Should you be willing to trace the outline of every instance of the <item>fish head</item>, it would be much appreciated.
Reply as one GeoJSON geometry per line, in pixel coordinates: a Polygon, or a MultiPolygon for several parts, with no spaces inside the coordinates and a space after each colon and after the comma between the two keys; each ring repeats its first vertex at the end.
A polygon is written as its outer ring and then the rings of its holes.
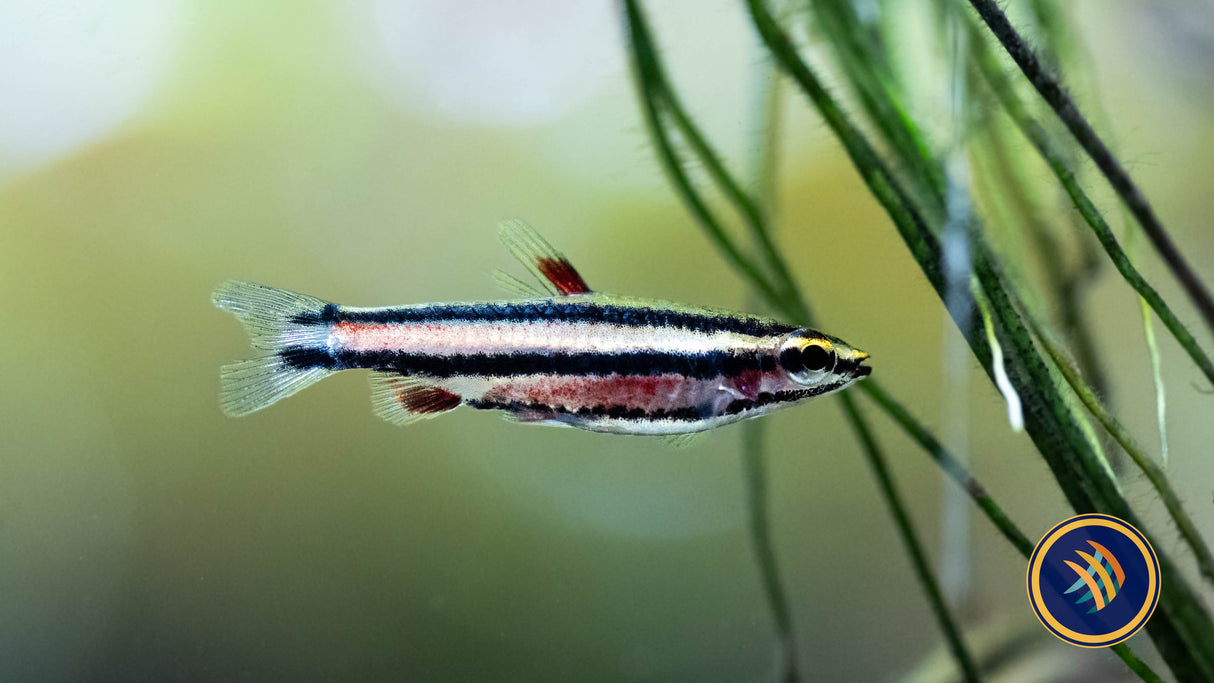
{"type": "Polygon", "coordinates": [[[863,363],[870,355],[838,339],[807,328],[802,328],[792,332],[783,339],[778,352],[779,366],[792,382],[807,388],[819,388],[826,392],[841,389],[869,375],[873,369],[863,363]]]}

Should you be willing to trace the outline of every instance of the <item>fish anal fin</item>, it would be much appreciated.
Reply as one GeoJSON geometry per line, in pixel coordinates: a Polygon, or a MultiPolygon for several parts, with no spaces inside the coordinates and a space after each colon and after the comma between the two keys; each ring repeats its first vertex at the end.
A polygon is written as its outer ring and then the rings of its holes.
{"type": "Polygon", "coordinates": [[[510,219],[499,223],[499,236],[503,244],[520,263],[539,280],[548,292],[554,295],[565,295],[586,294],[592,291],[582,277],[567,259],[557,251],[530,225],[518,219],[510,219]]]}
{"type": "Polygon", "coordinates": [[[428,383],[423,379],[408,377],[389,372],[373,372],[370,379],[372,395],[372,402],[375,414],[394,424],[402,425],[421,419],[434,417],[459,407],[462,402],[462,397],[445,389],[428,383]]]}
{"type": "Polygon", "coordinates": [[[396,394],[396,399],[404,409],[412,413],[423,415],[435,414],[449,411],[459,406],[462,401],[460,396],[439,387],[427,386],[401,388],[396,394]]]}

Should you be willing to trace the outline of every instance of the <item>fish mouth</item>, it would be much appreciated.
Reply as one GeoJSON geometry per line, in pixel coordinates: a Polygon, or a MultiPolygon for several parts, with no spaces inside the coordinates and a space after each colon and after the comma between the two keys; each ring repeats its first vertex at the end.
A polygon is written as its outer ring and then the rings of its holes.
{"type": "Polygon", "coordinates": [[[872,368],[863,363],[870,358],[869,354],[856,350],[851,360],[851,366],[849,369],[853,379],[858,380],[871,374],[872,368]]]}

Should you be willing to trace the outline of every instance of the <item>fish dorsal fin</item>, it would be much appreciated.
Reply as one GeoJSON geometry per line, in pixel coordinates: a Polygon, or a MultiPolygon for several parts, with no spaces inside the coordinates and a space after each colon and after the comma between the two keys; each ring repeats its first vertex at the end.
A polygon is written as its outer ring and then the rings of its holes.
{"type": "Polygon", "coordinates": [[[523,281],[516,277],[500,269],[496,269],[490,274],[497,285],[508,293],[525,298],[541,298],[547,295],[545,292],[540,290],[538,286],[523,281]]]}
{"type": "Polygon", "coordinates": [[[552,247],[533,227],[520,219],[508,219],[500,223],[498,227],[499,237],[504,245],[519,262],[540,281],[552,295],[570,295],[591,293],[590,288],[566,258],[552,247]]]}
{"type": "Polygon", "coordinates": [[[416,378],[405,376],[392,372],[374,371],[370,376],[373,409],[376,415],[396,425],[402,425],[424,418],[431,418],[454,409],[463,402],[460,396],[416,378]]]}

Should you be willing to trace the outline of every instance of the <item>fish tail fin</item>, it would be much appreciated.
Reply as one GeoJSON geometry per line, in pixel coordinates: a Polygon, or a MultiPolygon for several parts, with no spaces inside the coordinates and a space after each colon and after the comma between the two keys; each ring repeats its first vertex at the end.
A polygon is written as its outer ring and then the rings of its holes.
{"type": "Polygon", "coordinates": [[[224,414],[233,417],[243,416],[266,407],[320,380],[334,371],[333,360],[328,348],[329,320],[336,306],[314,297],[243,281],[230,280],[221,284],[212,295],[214,305],[235,315],[246,328],[252,347],[259,352],[254,358],[235,362],[221,367],[220,408],[224,414]]]}

